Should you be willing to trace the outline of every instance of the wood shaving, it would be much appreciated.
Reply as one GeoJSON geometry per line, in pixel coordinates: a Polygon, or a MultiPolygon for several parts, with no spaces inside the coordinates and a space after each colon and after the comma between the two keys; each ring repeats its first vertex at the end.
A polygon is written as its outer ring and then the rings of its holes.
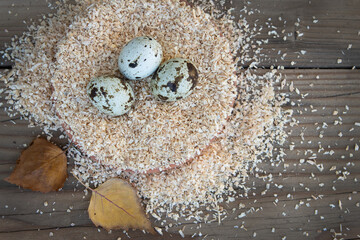
{"type": "Polygon", "coordinates": [[[54,88],[53,96],[56,100],[55,106],[56,112],[64,125],[69,126],[68,131],[72,139],[83,152],[108,166],[119,170],[127,169],[137,172],[144,172],[154,169],[162,169],[182,164],[200,154],[221,131],[231,113],[236,91],[237,75],[231,52],[231,42],[219,31],[222,27],[201,10],[201,17],[193,15],[190,7],[177,1],[104,1],[87,8],[87,14],[73,22],[65,38],[58,44],[57,59],[57,68],[51,81],[54,88]],[[134,25],[138,30],[138,36],[147,35],[155,38],[163,47],[164,61],[177,57],[188,58],[198,67],[200,75],[198,84],[193,93],[186,99],[172,103],[165,103],[155,100],[151,95],[148,80],[131,82],[137,99],[135,106],[127,115],[111,119],[101,114],[91,104],[85,90],[91,78],[101,75],[118,75],[117,58],[122,47],[135,36],[134,25]],[[186,21],[191,23],[191,27],[182,25],[186,21]],[[85,41],[91,43],[84,45],[85,41]]]}
{"type": "MultiPolygon", "coordinates": [[[[278,146],[283,144],[287,136],[285,127],[293,112],[282,109],[282,105],[290,103],[287,94],[275,94],[274,84],[279,83],[281,78],[275,68],[263,75],[254,73],[259,60],[260,46],[269,41],[252,38],[258,34],[244,18],[236,23],[228,16],[205,4],[193,10],[184,3],[174,0],[165,1],[145,0],[114,1],[106,0],[78,1],[75,5],[60,4],[56,14],[33,26],[9,48],[16,63],[13,74],[6,78],[8,101],[13,103],[13,108],[9,110],[10,115],[18,113],[33,121],[31,125],[41,125],[46,133],[51,134],[51,130],[65,129],[82,152],[74,147],[69,150],[69,155],[75,162],[73,173],[86,183],[96,186],[113,177],[125,178],[137,187],[139,196],[144,200],[147,212],[161,220],[165,215],[176,220],[187,216],[198,220],[207,218],[199,208],[205,206],[216,211],[214,221],[221,221],[224,211],[219,204],[225,202],[224,194],[231,196],[240,188],[247,192],[245,184],[248,172],[256,169],[256,162],[271,158],[276,151],[277,157],[274,161],[280,161],[285,154],[278,146]],[[200,82],[192,95],[186,100],[168,104],[155,101],[149,94],[147,81],[132,82],[139,102],[128,115],[117,119],[112,119],[102,115],[89,104],[84,87],[93,76],[104,74],[119,75],[116,64],[117,56],[123,45],[137,35],[151,35],[161,43],[165,54],[164,60],[175,57],[187,57],[197,65],[200,73],[200,82]],[[153,174],[137,174],[155,168],[165,169],[173,164],[182,164],[186,162],[185,166],[153,174]],[[234,60],[240,64],[250,63],[248,69],[236,68],[234,60]],[[203,9],[207,9],[212,15],[204,13],[203,9]],[[130,168],[133,172],[123,171],[130,168]]],[[[301,92],[291,84],[290,91],[301,92]]]]}

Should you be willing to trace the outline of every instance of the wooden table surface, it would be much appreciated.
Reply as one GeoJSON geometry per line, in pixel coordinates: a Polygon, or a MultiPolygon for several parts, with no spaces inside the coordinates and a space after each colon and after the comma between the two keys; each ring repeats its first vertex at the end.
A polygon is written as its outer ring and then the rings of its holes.
{"type": "MultiPolygon", "coordinates": [[[[130,231],[129,235],[134,239],[182,239],[177,231],[182,228],[186,239],[191,239],[192,234],[201,232],[203,236],[195,235],[200,239],[286,239],[340,239],[360,239],[360,190],[360,151],[355,151],[355,146],[360,144],[360,127],[354,124],[360,121],[360,71],[352,68],[360,66],[360,0],[249,0],[248,7],[260,9],[260,14],[245,14],[250,23],[257,20],[257,24],[265,26],[270,20],[275,27],[280,37],[274,38],[268,32],[274,30],[265,27],[256,38],[263,39],[269,38],[269,43],[263,46],[267,56],[260,59],[263,73],[271,66],[284,66],[283,76],[303,93],[309,93],[304,99],[293,91],[290,98],[296,103],[300,98],[299,106],[287,106],[295,110],[294,116],[299,122],[298,126],[291,127],[291,134],[285,146],[286,157],[284,163],[274,167],[268,162],[259,163],[258,168],[272,174],[273,180],[267,193],[261,194],[266,188],[266,182],[252,176],[248,179],[248,186],[254,186],[253,191],[246,197],[241,197],[234,202],[221,204],[228,212],[228,217],[219,224],[215,222],[198,225],[190,221],[183,221],[163,236],[144,235],[141,231],[130,231]],[[311,154],[305,154],[306,149],[311,149],[317,155],[316,164],[323,164],[324,169],[320,171],[316,166],[309,163],[299,164],[303,159],[307,160],[311,154]],[[237,218],[243,212],[247,212],[246,217],[237,218]],[[318,153],[320,142],[324,150],[318,153]],[[240,203],[246,206],[242,209],[238,209],[240,203]],[[295,149],[290,148],[291,143],[295,143],[295,149]],[[324,121],[329,127],[322,128],[324,121]]],[[[27,128],[27,121],[19,120],[11,121],[2,108],[0,118],[0,239],[125,239],[129,238],[121,231],[108,232],[94,226],[88,218],[87,210],[90,194],[85,195],[82,187],[70,176],[61,192],[43,194],[21,189],[2,180],[10,174],[20,153],[42,130],[37,128],[27,128]]],[[[27,28],[23,21],[28,21],[50,11],[47,7],[49,1],[41,0],[0,0],[0,48],[16,34],[20,34],[27,28]]],[[[238,18],[245,13],[240,11],[248,1],[232,0],[233,15],[238,18]]],[[[2,73],[13,64],[0,59],[2,73]]],[[[152,219],[153,225],[161,227],[158,221],[152,219]]],[[[73,166],[70,160],[69,170],[73,166]]],[[[6,102],[2,100],[6,108],[6,102]]]]}

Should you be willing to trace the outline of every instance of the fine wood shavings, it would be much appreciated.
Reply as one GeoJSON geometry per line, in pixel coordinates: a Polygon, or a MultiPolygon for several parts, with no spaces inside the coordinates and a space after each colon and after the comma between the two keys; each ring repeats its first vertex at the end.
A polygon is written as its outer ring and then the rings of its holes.
{"type": "Polygon", "coordinates": [[[69,30],[64,39],[58,44],[56,70],[51,80],[54,89],[52,97],[56,99],[55,108],[62,124],[69,127],[68,131],[72,139],[85,154],[110,167],[120,170],[131,170],[135,172],[146,172],[153,169],[163,169],[182,164],[200,154],[222,130],[231,112],[236,93],[237,77],[231,49],[232,42],[237,42],[234,38],[227,39],[225,34],[219,33],[228,31],[208,15],[199,10],[200,17],[193,15],[190,7],[177,1],[158,1],[148,0],[144,2],[139,0],[127,1],[109,1],[103,0],[86,9],[88,14],[73,21],[69,30]],[[156,39],[162,46],[164,54],[164,61],[176,57],[188,58],[199,70],[199,81],[193,93],[185,99],[171,103],[165,103],[155,100],[151,95],[148,80],[136,81],[131,82],[136,96],[136,104],[128,114],[115,118],[109,118],[99,113],[97,109],[93,108],[84,89],[91,78],[101,75],[118,75],[117,58],[122,47],[135,36],[132,28],[128,26],[137,26],[139,36],[147,35],[156,39]],[[91,45],[84,47],[84,41],[90,41],[91,45]],[[183,26],[184,21],[190,22],[190,26],[183,26]],[[148,17],[152,16],[150,21],[145,21],[148,17]],[[131,14],[136,9],[137,15],[131,14]]]}
{"type": "MultiPolygon", "coordinates": [[[[184,216],[202,220],[220,222],[227,216],[220,204],[229,199],[223,195],[235,195],[237,189],[242,188],[246,197],[248,189],[244,186],[248,172],[255,170],[257,162],[274,158],[273,153],[279,152],[274,162],[280,162],[285,153],[279,148],[288,136],[284,129],[294,111],[281,108],[290,102],[286,93],[276,94],[273,85],[280,82],[282,75],[273,68],[263,75],[253,73],[259,62],[261,46],[269,41],[255,39],[258,29],[255,25],[253,30],[245,19],[235,23],[227,16],[206,5],[202,5],[194,10],[179,1],[132,0],[128,1],[88,0],[72,5],[65,4],[60,6],[56,14],[30,29],[19,41],[12,44],[12,55],[17,61],[13,74],[7,78],[8,101],[14,101],[10,114],[18,112],[33,121],[32,125],[42,125],[45,132],[51,135],[51,130],[66,129],[72,140],[87,156],[74,147],[69,150],[69,156],[75,160],[74,173],[83,181],[96,187],[112,177],[123,177],[136,187],[146,206],[146,211],[159,220],[165,216],[177,220],[184,216]],[[139,103],[125,118],[114,120],[101,115],[88,103],[84,87],[90,78],[99,74],[110,74],[119,75],[116,65],[117,55],[124,44],[136,35],[153,35],[163,45],[165,60],[174,57],[190,58],[198,67],[201,74],[199,86],[187,100],[168,104],[154,101],[147,90],[147,80],[133,83],[139,103]],[[138,174],[154,168],[164,169],[173,164],[183,164],[189,159],[193,160],[178,168],[151,174],[138,174]],[[214,215],[207,216],[201,211],[196,210],[203,206],[210,211],[214,211],[214,215]],[[251,61],[247,70],[234,66],[234,59],[241,65],[251,61]],[[213,15],[203,13],[206,6],[213,15]],[[234,58],[237,53],[241,58],[234,58]],[[129,172],[123,169],[134,170],[129,172]]],[[[291,81],[290,91],[301,94],[291,81]]],[[[237,216],[244,217],[251,212],[247,211],[237,216]]],[[[281,190],[284,185],[274,184],[281,190]]],[[[293,119],[293,126],[298,123],[293,119]]],[[[319,171],[324,166],[318,165],[319,171]]],[[[246,229],[243,224],[240,229],[246,229]]]]}

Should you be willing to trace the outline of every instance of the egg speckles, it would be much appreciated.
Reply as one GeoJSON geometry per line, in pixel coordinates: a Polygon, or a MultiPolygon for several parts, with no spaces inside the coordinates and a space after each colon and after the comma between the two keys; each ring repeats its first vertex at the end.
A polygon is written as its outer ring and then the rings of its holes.
{"type": "Polygon", "coordinates": [[[103,76],[101,77],[93,78],[87,86],[87,93],[89,97],[92,104],[101,112],[111,116],[117,116],[122,115],[129,111],[135,100],[134,92],[130,84],[119,78],[110,76],[103,76]]]}
{"type": "Polygon", "coordinates": [[[151,81],[150,86],[152,93],[157,99],[165,101],[174,101],[182,99],[190,95],[195,87],[197,83],[198,79],[198,72],[195,66],[188,60],[180,58],[176,58],[168,61],[162,64],[154,75],[151,81]]]}
{"type": "Polygon", "coordinates": [[[159,66],[162,60],[162,48],[160,44],[153,38],[146,36],[141,36],[133,39],[128,43],[124,46],[119,55],[118,64],[120,72],[127,78],[131,80],[139,80],[147,77],[154,73],[159,66]]]}

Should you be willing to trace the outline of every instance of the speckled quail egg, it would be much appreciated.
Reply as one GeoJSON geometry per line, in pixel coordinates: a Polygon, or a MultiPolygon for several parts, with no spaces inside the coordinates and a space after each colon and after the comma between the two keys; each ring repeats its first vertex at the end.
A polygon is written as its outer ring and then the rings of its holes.
{"type": "Polygon", "coordinates": [[[150,86],[152,93],[157,99],[165,101],[174,101],[182,99],[190,95],[195,87],[197,83],[198,79],[198,72],[195,66],[188,60],[180,58],[175,58],[168,61],[162,64],[153,76],[150,83],[150,86]]]}
{"type": "Polygon", "coordinates": [[[88,83],[87,88],[87,93],[89,97],[92,104],[101,112],[111,116],[119,116],[124,114],[128,112],[133,104],[135,100],[135,96],[131,85],[124,80],[116,77],[110,76],[102,76],[100,77],[94,78],[88,83]]]}
{"type": "Polygon", "coordinates": [[[120,53],[118,60],[118,64],[120,72],[127,78],[131,80],[139,80],[147,77],[154,73],[159,66],[162,60],[162,47],[154,38],[146,36],[141,36],[133,39],[124,46],[120,53]]]}

